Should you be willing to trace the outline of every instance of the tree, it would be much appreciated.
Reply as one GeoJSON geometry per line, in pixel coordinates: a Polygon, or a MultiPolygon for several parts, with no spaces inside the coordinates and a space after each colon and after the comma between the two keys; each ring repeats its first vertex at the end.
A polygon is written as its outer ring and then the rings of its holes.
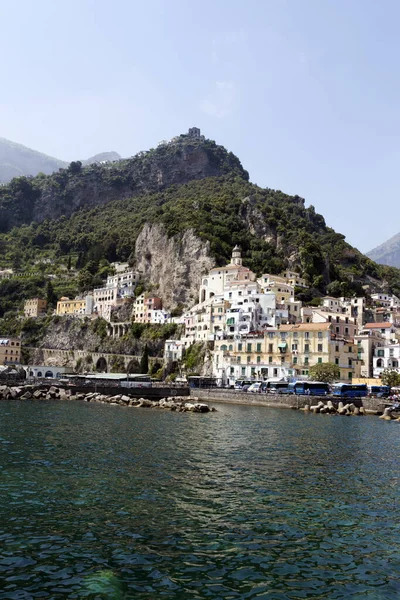
{"type": "Polygon", "coordinates": [[[140,373],[143,374],[147,374],[149,370],[149,362],[148,358],[149,356],[147,344],[146,344],[144,348],[143,354],[141,358],[140,365],[140,373]]]}
{"type": "Polygon", "coordinates": [[[382,372],[381,376],[382,384],[387,386],[394,387],[400,386],[400,375],[395,369],[387,368],[382,372]]]}
{"type": "Polygon", "coordinates": [[[68,168],[68,169],[72,174],[76,174],[80,172],[82,168],[82,162],[80,161],[75,161],[71,162],[68,168]]]}
{"type": "Polygon", "coordinates": [[[50,279],[47,283],[46,288],[46,298],[48,307],[52,307],[53,308],[56,306],[57,302],[57,296],[54,290],[51,280],[50,279]]]}
{"type": "Polygon", "coordinates": [[[67,266],[67,270],[70,271],[71,267],[71,255],[68,256],[67,266]]]}
{"type": "Polygon", "coordinates": [[[339,367],[335,364],[327,362],[329,363],[320,363],[316,364],[309,368],[309,378],[314,381],[319,381],[328,383],[332,383],[336,380],[340,378],[340,371],[339,367]]]}
{"type": "Polygon", "coordinates": [[[80,292],[86,292],[90,290],[93,286],[93,275],[86,269],[82,269],[79,271],[78,278],[78,287],[80,292]]]}

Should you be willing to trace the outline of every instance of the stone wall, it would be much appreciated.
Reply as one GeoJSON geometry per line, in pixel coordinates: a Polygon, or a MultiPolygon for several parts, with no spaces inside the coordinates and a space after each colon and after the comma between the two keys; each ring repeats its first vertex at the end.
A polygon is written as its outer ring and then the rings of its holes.
{"type": "Polygon", "coordinates": [[[367,412],[382,413],[386,405],[390,405],[390,401],[378,398],[360,398],[342,399],[334,397],[302,396],[279,394],[273,395],[249,393],[232,390],[217,389],[191,389],[191,395],[196,396],[200,401],[219,402],[234,404],[262,406],[277,408],[298,409],[302,408],[307,404],[318,404],[319,400],[326,402],[329,398],[335,406],[341,400],[345,403],[350,402],[359,407],[363,406],[367,412]]]}

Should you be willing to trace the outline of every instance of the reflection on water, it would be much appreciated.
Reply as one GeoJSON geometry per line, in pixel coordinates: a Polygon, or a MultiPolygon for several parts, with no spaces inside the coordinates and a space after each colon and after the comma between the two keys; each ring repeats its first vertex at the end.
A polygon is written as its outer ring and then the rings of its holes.
{"type": "Polygon", "coordinates": [[[397,598],[400,592],[400,544],[399,489],[400,425],[371,418],[345,418],[262,408],[218,405],[218,412],[205,415],[129,409],[111,406],[53,402],[1,402],[0,413],[0,599],[27,600],[32,598],[153,599],[197,599],[397,598]]]}

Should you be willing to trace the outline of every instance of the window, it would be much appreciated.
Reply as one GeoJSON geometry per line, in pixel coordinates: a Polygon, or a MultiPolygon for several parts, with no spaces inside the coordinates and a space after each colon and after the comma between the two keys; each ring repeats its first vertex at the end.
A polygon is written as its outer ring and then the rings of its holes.
{"type": "Polygon", "coordinates": [[[241,357],[239,356],[237,356],[237,361],[236,359],[237,364],[240,364],[241,362],[241,357]]]}
{"type": "Polygon", "coordinates": [[[309,344],[305,344],[304,348],[304,352],[309,352],[309,344]]]}
{"type": "Polygon", "coordinates": [[[251,356],[247,356],[247,363],[250,363],[251,361],[251,356]]]}
{"type": "Polygon", "coordinates": [[[293,364],[297,364],[298,360],[298,357],[296,356],[294,357],[293,358],[293,364]]]}
{"type": "Polygon", "coordinates": [[[352,346],[349,346],[348,348],[348,352],[351,353],[352,351],[352,346]]]}
{"type": "Polygon", "coordinates": [[[352,360],[350,357],[348,360],[348,365],[351,366],[352,366],[352,360]]]}
{"type": "Polygon", "coordinates": [[[248,353],[252,352],[252,345],[253,344],[249,343],[247,345],[247,352],[250,352],[248,353]]]}
{"type": "Polygon", "coordinates": [[[339,365],[339,358],[335,358],[335,364],[338,365],[339,365]]]}
{"type": "Polygon", "coordinates": [[[272,356],[269,356],[269,363],[272,363],[273,361],[273,360],[272,356]]]}
{"type": "Polygon", "coordinates": [[[348,374],[348,379],[351,380],[352,380],[353,374],[354,373],[350,372],[348,374]]]}
{"type": "Polygon", "coordinates": [[[261,343],[257,343],[256,350],[256,352],[261,352],[261,343]]]}
{"type": "Polygon", "coordinates": [[[322,352],[323,350],[323,346],[322,344],[318,344],[318,352],[322,352]]]}
{"type": "Polygon", "coordinates": [[[269,343],[271,344],[268,344],[268,351],[269,353],[273,353],[273,344],[269,343]]]}
{"type": "Polygon", "coordinates": [[[318,333],[318,339],[322,339],[322,333],[320,330],[318,333]]]}
{"type": "Polygon", "coordinates": [[[305,332],[304,335],[305,339],[309,339],[310,335],[309,332],[305,332]]]}
{"type": "Polygon", "coordinates": [[[318,364],[321,364],[322,363],[322,359],[320,356],[318,359],[318,364]]]}
{"type": "Polygon", "coordinates": [[[297,343],[293,344],[292,345],[292,351],[297,351],[298,347],[297,343]]]}
{"type": "Polygon", "coordinates": [[[309,358],[307,357],[305,357],[304,362],[305,365],[308,365],[309,363],[309,358]]]}
{"type": "Polygon", "coordinates": [[[336,333],[339,333],[340,331],[340,329],[337,325],[336,329],[336,333]]]}
{"type": "Polygon", "coordinates": [[[257,363],[260,363],[261,361],[261,356],[257,356],[257,363]]]}
{"type": "Polygon", "coordinates": [[[244,344],[240,343],[238,345],[238,351],[241,352],[242,350],[243,345],[244,344]]]}
{"type": "Polygon", "coordinates": [[[231,343],[229,346],[229,351],[232,351],[233,350],[233,346],[231,343]]]}
{"type": "Polygon", "coordinates": [[[245,375],[246,371],[246,367],[241,367],[241,372],[243,376],[245,375]]]}
{"type": "Polygon", "coordinates": [[[384,355],[384,350],[378,350],[377,352],[377,356],[379,357],[383,357],[384,355]]]}
{"type": "Polygon", "coordinates": [[[347,326],[345,329],[345,334],[348,334],[349,333],[349,329],[347,326]]]}
{"type": "Polygon", "coordinates": [[[339,352],[339,345],[336,345],[335,348],[335,352],[339,352]]]}

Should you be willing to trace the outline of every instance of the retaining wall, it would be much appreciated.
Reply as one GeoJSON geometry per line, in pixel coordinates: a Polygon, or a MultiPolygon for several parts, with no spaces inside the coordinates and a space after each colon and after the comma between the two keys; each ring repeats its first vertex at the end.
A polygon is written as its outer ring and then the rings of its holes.
{"type": "Polygon", "coordinates": [[[330,396],[302,396],[279,394],[271,394],[239,392],[232,390],[222,390],[215,387],[210,389],[190,389],[191,395],[197,397],[200,401],[217,402],[246,405],[263,406],[274,408],[279,408],[296,409],[303,408],[306,404],[311,405],[317,404],[320,400],[325,403],[330,399],[336,407],[340,400],[345,404],[352,403],[359,407],[364,407],[366,411],[382,413],[386,405],[390,405],[390,401],[378,398],[358,398],[342,399],[330,396]]]}

